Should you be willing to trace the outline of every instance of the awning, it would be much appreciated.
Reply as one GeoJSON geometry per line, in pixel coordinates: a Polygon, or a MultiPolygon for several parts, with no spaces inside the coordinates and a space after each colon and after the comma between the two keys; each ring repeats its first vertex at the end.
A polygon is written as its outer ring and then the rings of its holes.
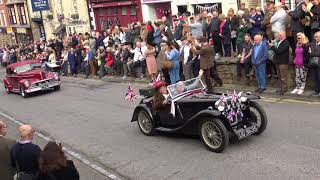
{"type": "Polygon", "coordinates": [[[92,8],[100,8],[109,7],[124,6],[132,5],[133,3],[129,1],[125,1],[123,2],[119,2],[103,3],[94,4],[93,3],[92,8]]]}
{"type": "Polygon", "coordinates": [[[62,24],[54,30],[52,34],[56,35],[61,34],[65,32],[66,32],[66,26],[62,24]]]}

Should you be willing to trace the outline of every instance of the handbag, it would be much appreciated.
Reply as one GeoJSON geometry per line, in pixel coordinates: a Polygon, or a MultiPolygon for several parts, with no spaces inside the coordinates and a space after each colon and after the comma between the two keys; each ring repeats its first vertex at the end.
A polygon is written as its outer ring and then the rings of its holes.
{"type": "Polygon", "coordinates": [[[320,57],[311,57],[309,61],[309,64],[308,64],[310,68],[320,68],[320,57]]]}
{"type": "Polygon", "coordinates": [[[275,54],[273,50],[269,50],[268,53],[268,58],[271,62],[272,61],[274,60],[274,56],[275,54]]]}
{"type": "Polygon", "coordinates": [[[169,60],[165,60],[163,63],[163,67],[166,69],[171,69],[173,67],[173,63],[170,61],[169,60]]]}

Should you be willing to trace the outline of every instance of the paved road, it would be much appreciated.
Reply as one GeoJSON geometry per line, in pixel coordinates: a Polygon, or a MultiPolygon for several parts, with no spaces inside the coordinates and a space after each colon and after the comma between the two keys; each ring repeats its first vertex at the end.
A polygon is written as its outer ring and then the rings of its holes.
{"type": "MultiPolygon", "coordinates": [[[[1,86],[0,93],[0,110],[22,121],[30,123],[45,133],[58,138],[75,150],[82,153],[91,160],[102,163],[106,169],[112,170],[129,179],[145,180],[172,179],[182,180],[191,179],[282,179],[320,179],[320,136],[319,105],[306,104],[302,103],[270,102],[263,103],[269,117],[269,125],[265,133],[257,137],[251,137],[240,142],[230,145],[225,153],[218,154],[207,151],[198,138],[193,138],[182,136],[168,136],[160,135],[153,137],[148,137],[141,134],[136,123],[129,123],[135,105],[123,101],[123,96],[126,91],[127,84],[113,83],[106,83],[94,80],[84,80],[64,79],[61,91],[44,94],[25,99],[15,94],[7,95],[1,86]]],[[[137,90],[141,85],[134,86],[137,90]]]]}

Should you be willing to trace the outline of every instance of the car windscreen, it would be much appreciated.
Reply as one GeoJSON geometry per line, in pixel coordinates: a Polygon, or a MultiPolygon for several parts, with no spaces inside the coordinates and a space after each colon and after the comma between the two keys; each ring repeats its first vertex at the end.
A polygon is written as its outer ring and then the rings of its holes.
{"type": "Polygon", "coordinates": [[[18,73],[20,73],[32,70],[32,69],[41,67],[41,63],[34,63],[30,64],[26,64],[15,68],[15,72],[18,73]]]}
{"type": "Polygon", "coordinates": [[[174,99],[178,97],[182,96],[191,92],[197,91],[199,90],[203,90],[205,89],[205,85],[203,83],[200,78],[194,78],[184,81],[179,81],[178,83],[171,85],[170,84],[167,88],[170,95],[172,99],[174,99]]]}

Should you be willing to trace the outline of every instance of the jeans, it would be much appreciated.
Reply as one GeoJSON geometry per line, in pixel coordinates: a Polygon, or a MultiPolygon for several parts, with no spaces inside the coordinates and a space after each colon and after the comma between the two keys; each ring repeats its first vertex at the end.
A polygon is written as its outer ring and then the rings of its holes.
{"type": "Polygon", "coordinates": [[[237,48],[238,54],[242,54],[242,53],[244,46],[242,43],[237,43],[237,48]]]}
{"type": "Polygon", "coordinates": [[[281,65],[276,65],[277,71],[278,77],[279,75],[280,90],[283,91],[287,91],[288,87],[288,82],[287,84],[288,80],[287,76],[288,72],[288,65],[286,64],[279,64],[281,65]]]}
{"type": "Polygon", "coordinates": [[[185,80],[187,80],[193,78],[193,74],[192,67],[193,61],[189,61],[185,64],[183,64],[183,75],[185,76],[185,80]]]}
{"type": "Polygon", "coordinates": [[[227,57],[231,57],[231,44],[223,44],[224,52],[224,56],[227,57]]]}
{"type": "Polygon", "coordinates": [[[141,70],[142,75],[145,75],[146,71],[146,67],[145,63],[146,64],[145,60],[141,60],[143,61],[138,61],[134,62],[131,64],[130,65],[130,69],[133,77],[137,76],[136,75],[136,71],[138,66],[142,66],[141,67],[142,72],[141,70]]]}
{"type": "Polygon", "coordinates": [[[99,73],[98,71],[99,78],[102,78],[105,74],[105,66],[106,62],[105,61],[101,62],[101,63],[99,67],[99,73]]]}
{"type": "Polygon", "coordinates": [[[170,70],[169,68],[169,72],[171,84],[174,84],[180,80],[179,74],[180,70],[180,65],[179,61],[172,61],[173,65],[173,66],[170,70]]]}
{"type": "Polygon", "coordinates": [[[255,66],[257,65],[254,66],[256,77],[258,84],[258,88],[261,89],[265,89],[266,87],[266,78],[265,76],[266,64],[264,63],[259,65],[255,66]]]}
{"type": "Polygon", "coordinates": [[[315,91],[318,93],[320,93],[320,69],[318,66],[317,68],[313,68],[313,72],[315,84],[315,89],[316,87],[315,91]]]}
{"type": "Polygon", "coordinates": [[[240,62],[241,59],[240,58],[237,62],[237,76],[240,77],[241,77],[242,72],[242,68],[243,66],[244,70],[245,79],[250,72],[251,60],[249,57],[249,59],[245,59],[243,63],[240,62]]]}

